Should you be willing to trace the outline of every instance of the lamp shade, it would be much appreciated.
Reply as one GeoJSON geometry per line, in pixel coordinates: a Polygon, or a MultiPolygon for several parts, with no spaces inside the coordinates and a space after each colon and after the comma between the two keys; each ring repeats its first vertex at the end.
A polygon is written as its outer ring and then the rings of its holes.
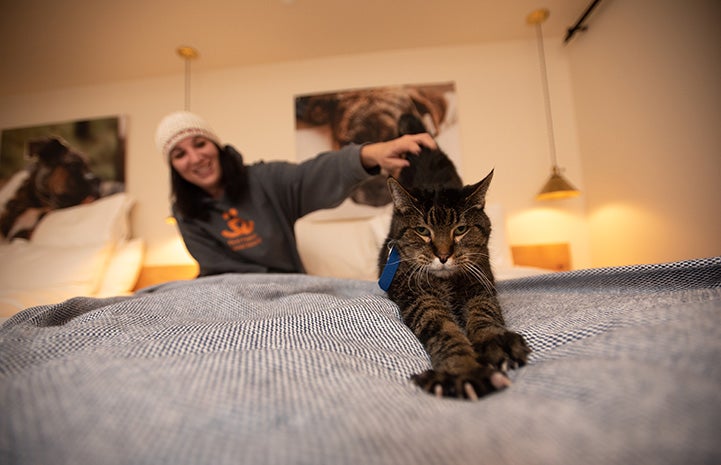
{"type": "Polygon", "coordinates": [[[580,195],[580,191],[576,188],[568,181],[563,177],[558,166],[554,165],[550,177],[536,197],[537,200],[550,200],[567,198],[571,198],[580,195]]]}

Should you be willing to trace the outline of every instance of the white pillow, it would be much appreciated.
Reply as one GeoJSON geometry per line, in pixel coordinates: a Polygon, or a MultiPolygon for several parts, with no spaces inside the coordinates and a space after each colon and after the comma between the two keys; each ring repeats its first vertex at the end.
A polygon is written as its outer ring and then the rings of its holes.
{"type": "Polygon", "coordinates": [[[145,241],[139,238],[128,240],[123,242],[117,246],[110,260],[96,295],[98,297],[105,297],[128,294],[133,290],[139,276],[142,265],[145,252],[145,241]]]}
{"type": "Polygon", "coordinates": [[[333,221],[316,221],[307,217],[297,221],[295,227],[299,253],[307,272],[312,275],[367,280],[376,280],[376,265],[379,246],[376,241],[368,219],[364,219],[333,221]]]}
{"type": "Polygon", "coordinates": [[[7,202],[14,196],[16,192],[23,183],[29,176],[29,172],[26,170],[21,170],[14,174],[3,186],[0,190],[0,215],[4,209],[7,202]]]}
{"type": "Polygon", "coordinates": [[[33,290],[40,290],[48,288],[72,288],[75,295],[93,295],[97,289],[113,248],[105,244],[78,246],[60,247],[38,244],[22,240],[16,240],[8,244],[0,244],[0,289],[33,290]]]}
{"type": "Polygon", "coordinates": [[[50,246],[60,246],[64,247],[94,244],[108,244],[113,246],[120,241],[129,237],[130,230],[129,223],[129,212],[133,202],[127,194],[123,192],[102,198],[90,203],[51,211],[42,218],[32,235],[31,240],[34,244],[50,246]]]}
{"type": "Polygon", "coordinates": [[[503,268],[511,268],[513,265],[512,253],[508,242],[505,221],[505,214],[503,208],[500,204],[486,204],[485,211],[491,222],[492,231],[489,241],[489,250],[490,262],[494,271],[503,268]]]}

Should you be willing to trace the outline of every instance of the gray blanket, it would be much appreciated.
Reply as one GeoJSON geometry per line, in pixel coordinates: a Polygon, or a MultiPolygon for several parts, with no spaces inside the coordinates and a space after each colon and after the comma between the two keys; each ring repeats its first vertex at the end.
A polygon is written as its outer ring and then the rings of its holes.
{"type": "Polygon", "coordinates": [[[499,283],[500,298],[509,326],[525,335],[534,351],[527,366],[511,373],[512,387],[475,402],[433,398],[410,383],[409,375],[430,368],[426,352],[400,320],[398,309],[372,282],[331,279],[297,275],[225,275],[163,285],[129,297],[105,299],[76,298],[54,306],[37,307],[21,312],[0,327],[0,464],[433,464],[721,464],[721,257],[662,265],[599,269],[546,275],[499,283]]]}

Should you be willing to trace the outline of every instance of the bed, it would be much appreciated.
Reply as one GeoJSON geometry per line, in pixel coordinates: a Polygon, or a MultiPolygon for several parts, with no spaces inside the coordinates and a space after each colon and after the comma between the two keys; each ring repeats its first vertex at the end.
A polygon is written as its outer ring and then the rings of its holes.
{"type": "MultiPolygon", "coordinates": [[[[76,296],[104,297],[131,293],[142,267],[146,243],[142,238],[132,237],[130,225],[130,213],[134,203],[127,193],[116,193],[90,203],[51,211],[45,215],[34,230],[30,240],[18,239],[0,244],[0,321],[26,308],[39,305],[58,303],[76,296]]],[[[6,193],[0,196],[0,201],[9,197],[6,193]]]]}
{"type": "Polygon", "coordinates": [[[57,304],[32,307],[9,318],[0,328],[0,463],[25,464],[447,464],[721,464],[721,257],[671,263],[550,273],[499,281],[498,289],[508,326],[526,337],[533,350],[527,366],[509,373],[514,385],[476,402],[434,398],[410,383],[409,375],[429,368],[429,359],[421,346],[400,320],[398,309],[371,280],[304,275],[221,275],[152,286],[129,296],[72,298],[57,304]]]}

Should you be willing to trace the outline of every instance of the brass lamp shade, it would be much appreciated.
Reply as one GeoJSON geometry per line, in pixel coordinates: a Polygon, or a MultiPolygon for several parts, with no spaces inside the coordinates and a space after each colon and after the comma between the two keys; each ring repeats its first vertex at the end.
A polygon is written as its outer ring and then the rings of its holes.
{"type": "Polygon", "coordinates": [[[537,200],[548,200],[570,198],[580,195],[580,191],[562,176],[559,167],[554,165],[552,169],[552,173],[550,177],[536,197],[537,200]]]}

